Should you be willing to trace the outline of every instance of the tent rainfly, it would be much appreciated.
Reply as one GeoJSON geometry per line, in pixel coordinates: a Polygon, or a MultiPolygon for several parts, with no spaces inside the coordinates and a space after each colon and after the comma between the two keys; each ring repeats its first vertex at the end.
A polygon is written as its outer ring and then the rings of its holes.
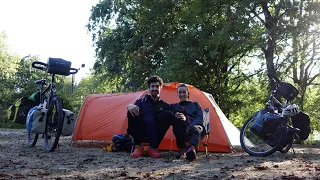
{"type": "MultiPolygon", "coordinates": [[[[83,141],[92,141],[112,143],[112,135],[126,133],[127,125],[127,105],[135,102],[136,99],[144,96],[149,91],[136,91],[138,92],[105,94],[94,94],[87,96],[80,110],[73,137],[72,139],[75,143],[83,141]]],[[[240,146],[240,142],[239,138],[240,132],[227,118],[217,104],[211,94],[202,91],[191,85],[188,85],[190,92],[190,100],[198,102],[204,111],[205,107],[210,109],[210,131],[208,145],[208,152],[232,152],[232,148],[236,146],[240,146]]],[[[173,83],[168,83],[163,85],[160,96],[163,100],[169,103],[175,103],[179,101],[176,90],[180,83],[175,82],[173,83]]],[[[172,127],[170,127],[160,145],[158,150],[179,150],[176,146],[175,138],[172,131],[172,127]]],[[[206,149],[202,146],[200,146],[199,151],[203,151],[206,149]]],[[[205,142],[206,138],[205,137],[201,143],[205,142]]]]}

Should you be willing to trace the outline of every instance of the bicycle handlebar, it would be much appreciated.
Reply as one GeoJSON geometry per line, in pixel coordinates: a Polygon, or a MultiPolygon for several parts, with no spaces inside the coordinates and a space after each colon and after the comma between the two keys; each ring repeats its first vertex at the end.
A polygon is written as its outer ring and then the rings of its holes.
{"type": "Polygon", "coordinates": [[[32,67],[38,69],[42,70],[46,70],[47,64],[42,62],[36,61],[32,63],[32,67]],[[39,65],[41,66],[38,66],[39,65]]]}
{"type": "MultiPolygon", "coordinates": [[[[47,64],[42,62],[36,61],[32,63],[32,67],[38,69],[45,71],[46,71],[47,67],[47,64]]],[[[70,74],[76,74],[80,69],[81,68],[75,69],[77,68],[70,68],[70,74]]],[[[81,66],[84,67],[84,65],[81,66]]]]}
{"type": "Polygon", "coordinates": [[[74,68],[70,68],[70,74],[76,74],[80,68],[78,69],[74,68]]]}

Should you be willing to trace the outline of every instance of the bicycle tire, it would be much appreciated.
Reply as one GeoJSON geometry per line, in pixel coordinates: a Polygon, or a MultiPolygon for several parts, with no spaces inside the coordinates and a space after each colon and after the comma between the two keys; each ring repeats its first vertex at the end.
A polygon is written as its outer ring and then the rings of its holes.
{"type": "Polygon", "coordinates": [[[240,134],[240,140],[241,146],[244,150],[246,152],[250,155],[253,156],[264,156],[262,157],[268,156],[276,152],[279,148],[283,141],[283,137],[282,139],[283,133],[283,129],[280,124],[279,126],[280,130],[280,137],[273,147],[268,144],[261,138],[252,133],[250,129],[251,126],[249,126],[255,119],[258,113],[256,113],[249,118],[248,118],[241,129],[240,134]],[[248,132],[248,134],[245,133],[248,132]]]}
{"type": "Polygon", "coordinates": [[[62,103],[60,99],[56,96],[54,96],[51,100],[49,105],[48,107],[47,118],[46,127],[44,135],[44,142],[45,148],[47,152],[53,152],[56,148],[58,144],[62,129],[63,123],[63,118],[62,103]],[[55,138],[52,140],[53,136],[55,138]]]}
{"type": "Polygon", "coordinates": [[[27,131],[27,139],[29,147],[34,147],[36,145],[39,135],[39,134],[32,133],[29,131],[27,131]]]}

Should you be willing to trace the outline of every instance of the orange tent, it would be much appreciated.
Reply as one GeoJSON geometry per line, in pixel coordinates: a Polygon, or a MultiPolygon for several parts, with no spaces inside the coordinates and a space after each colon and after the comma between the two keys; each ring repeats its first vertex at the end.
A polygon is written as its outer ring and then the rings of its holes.
{"type": "MultiPolygon", "coordinates": [[[[112,143],[112,135],[125,133],[127,128],[127,105],[135,102],[135,100],[147,93],[149,91],[137,91],[137,92],[110,94],[93,94],[88,96],[85,100],[81,108],[72,140],[76,142],[83,140],[104,141],[108,143],[112,143]]],[[[226,117],[216,103],[211,95],[200,90],[191,85],[188,85],[190,92],[190,98],[192,101],[196,101],[201,105],[202,109],[209,108],[210,110],[210,126],[211,128],[209,137],[208,148],[209,152],[231,152],[233,146],[240,146],[239,137],[239,131],[226,117]]],[[[161,99],[169,103],[174,103],[178,102],[178,97],[176,93],[176,89],[179,83],[169,83],[164,85],[160,95],[161,99]]],[[[177,150],[175,139],[171,127],[170,127],[159,147],[159,150],[177,150]]],[[[200,146],[200,151],[204,150],[204,146],[200,146]]],[[[206,138],[202,140],[205,142],[206,138]]]]}

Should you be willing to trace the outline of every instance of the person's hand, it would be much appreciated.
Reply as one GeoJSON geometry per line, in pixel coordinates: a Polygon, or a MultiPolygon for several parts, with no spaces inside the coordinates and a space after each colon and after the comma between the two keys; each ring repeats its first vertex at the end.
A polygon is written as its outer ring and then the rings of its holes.
{"type": "Polygon", "coordinates": [[[175,115],[175,116],[177,119],[181,119],[181,120],[185,121],[186,119],[185,115],[183,113],[177,112],[175,115]]]}
{"type": "Polygon", "coordinates": [[[127,107],[128,110],[133,117],[138,116],[140,115],[140,111],[138,110],[140,110],[138,106],[133,104],[129,104],[127,107]]]}
{"type": "Polygon", "coordinates": [[[146,94],[142,97],[138,97],[140,98],[136,99],[142,102],[146,102],[147,100],[147,98],[148,94],[146,94]]]}
{"type": "Polygon", "coordinates": [[[143,98],[142,96],[141,102],[146,102],[147,100],[147,98],[148,94],[145,94],[143,98]]]}

